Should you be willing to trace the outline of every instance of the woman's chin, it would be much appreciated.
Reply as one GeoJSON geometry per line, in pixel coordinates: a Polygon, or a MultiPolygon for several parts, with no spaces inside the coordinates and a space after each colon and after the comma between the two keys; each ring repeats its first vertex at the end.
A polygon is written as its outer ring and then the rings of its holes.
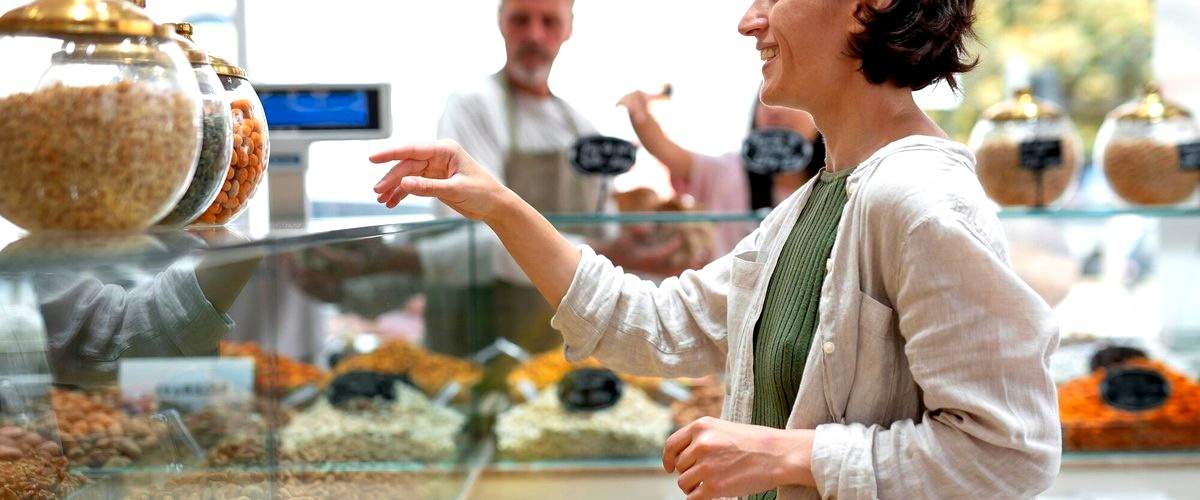
{"type": "Polygon", "coordinates": [[[778,90],[777,85],[769,76],[764,82],[760,95],[761,102],[766,105],[771,106],[787,107],[788,103],[788,99],[778,90]]]}

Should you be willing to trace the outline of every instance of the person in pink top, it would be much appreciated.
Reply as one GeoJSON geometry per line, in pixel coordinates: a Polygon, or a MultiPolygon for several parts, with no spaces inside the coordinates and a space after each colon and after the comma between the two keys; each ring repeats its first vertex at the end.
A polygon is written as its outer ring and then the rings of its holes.
{"type": "MultiPolygon", "coordinates": [[[[785,129],[797,132],[815,145],[812,158],[804,170],[774,175],[759,174],[746,170],[742,152],[732,152],[717,156],[710,156],[689,150],[670,139],[650,111],[650,103],[658,97],[638,90],[623,97],[618,104],[627,108],[632,125],[642,145],[668,169],[672,185],[679,194],[690,195],[701,209],[708,212],[745,213],[776,206],[816,174],[825,164],[824,144],[811,115],[806,112],[756,103],[750,131],[762,129],[785,129]]],[[[754,228],[753,224],[724,223],[720,225],[716,235],[716,254],[721,255],[730,250],[754,228]]]]}

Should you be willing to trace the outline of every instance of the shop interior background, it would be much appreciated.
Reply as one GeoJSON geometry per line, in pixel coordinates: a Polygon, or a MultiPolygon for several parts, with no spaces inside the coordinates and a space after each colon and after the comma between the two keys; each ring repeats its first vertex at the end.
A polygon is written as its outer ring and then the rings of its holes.
{"type": "MultiPolygon", "coordinates": [[[[308,182],[316,216],[324,207],[337,207],[336,213],[380,214],[369,188],[384,170],[365,161],[369,154],[389,145],[433,139],[446,96],[500,69],[504,59],[503,43],[496,26],[498,0],[432,1],[345,0],[337,3],[272,0],[149,0],[148,11],[158,22],[189,21],[196,25],[196,40],[211,52],[242,63],[256,83],[342,83],[387,82],[393,86],[393,135],[387,140],[316,143],[312,148],[308,182]]],[[[1200,3],[1192,0],[1006,0],[977,2],[982,67],[965,78],[965,92],[958,96],[942,86],[918,93],[920,103],[951,133],[963,141],[987,104],[1000,101],[1016,86],[1031,84],[1039,96],[1065,105],[1078,124],[1088,147],[1106,112],[1134,96],[1146,80],[1157,79],[1169,95],[1193,109],[1200,109],[1200,66],[1180,63],[1200,59],[1200,3]]],[[[738,149],[747,127],[760,76],[753,41],[740,36],[735,29],[747,2],[720,0],[579,0],[576,5],[575,32],[558,59],[551,82],[555,91],[589,116],[602,133],[634,139],[624,111],[614,104],[624,93],[637,89],[651,91],[672,83],[675,97],[654,109],[667,131],[683,145],[704,153],[719,154],[738,149]]],[[[666,173],[644,150],[634,171],[617,180],[618,191],[646,185],[669,195],[666,173]]],[[[400,210],[424,213],[429,201],[410,199],[400,210]]],[[[0,0],[0,12],[21,5],[23,0],[0,0]]]]}

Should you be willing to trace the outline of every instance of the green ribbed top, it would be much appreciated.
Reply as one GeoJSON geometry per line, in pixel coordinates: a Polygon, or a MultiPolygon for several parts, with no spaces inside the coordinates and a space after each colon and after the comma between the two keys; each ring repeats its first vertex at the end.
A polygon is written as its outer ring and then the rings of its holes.
{"type": "MultiPolygon", "coordinates": [[[[809,351],[819,318],[818,308],[822,285],[827,272],[826,264],[835,242],[838,227],[847,198],[845,183],[853,168],[834,173],[822,172],[784,245],[767,289],[762,313],[756,326],[754,340],[754,385],[753,424],[781,429],[785,427],[796,398],[809,351]]],[[[751,496],[751,500],[775,500],[777,491],[770,491],[751,496]]]]}

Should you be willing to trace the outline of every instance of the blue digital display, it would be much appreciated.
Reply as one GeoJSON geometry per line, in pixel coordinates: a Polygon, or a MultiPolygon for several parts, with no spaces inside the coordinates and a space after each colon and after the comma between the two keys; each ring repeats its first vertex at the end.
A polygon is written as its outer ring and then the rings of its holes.
{"type": "Polygon", "coordinates": [[[378,128],[379,122],[378,116],[374,116],[378,96],[375,92],[366,90],[335,90],[331,91],[312,91],[264,92],[259,96],[263,104],[269,127],[275,130],[326,130],[371,129],[378,128]]]}

